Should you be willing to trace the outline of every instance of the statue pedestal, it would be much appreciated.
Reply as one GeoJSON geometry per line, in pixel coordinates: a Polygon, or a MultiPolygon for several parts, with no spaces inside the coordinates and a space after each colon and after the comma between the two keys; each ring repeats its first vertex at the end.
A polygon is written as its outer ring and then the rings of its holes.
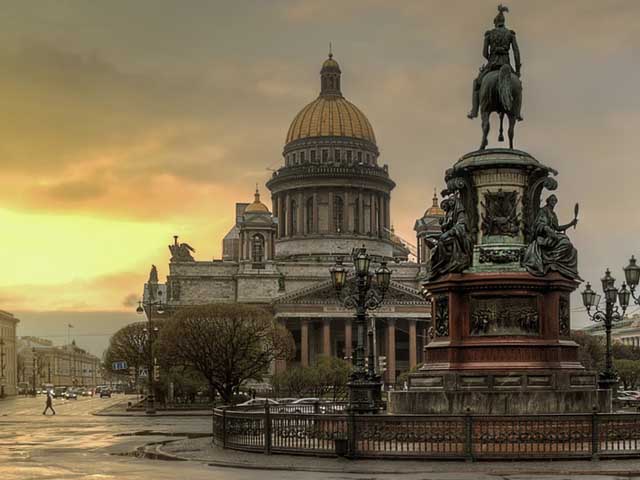
{"type": "Polygon", "coordinates": [[[395,413],[464,413],[468,408],[474,413],[527,414],[589,412],[598,403],[595,373],[586,371],[578,361],[578,345],[570,339],[570,294],[579,283],[558,274],[538,278],[527,273],[504,273],[449,274],[425,285],[431,297],[433,325],[429,342],[425,349],[426,360],[421,372],[409,376],[409,391],[391,393],[389,411],[395,413]]]}
{"type": "Polygon", "coordinates": [[[443,232],[432,253],[430,279],[423,285],[432,303],[432,324],[429,342],[425,349],[425,363],[420,373],[410,375],[407,391],[391,393],[389,411],[396,413],[464,413],[469,409],[475,413],[524,414],[591,412],[598,403],[595,373],[586,371],[578,361],[578,345],[570,339],[570,294],[578,287],[577,254],[552,210],[557,199],[540,209],[542,189],[555,190],[558,184],[553,177],[557,172],[523,151],[506,149],[492,149],[472,152],[463,156],[446,173],[445,217],[441,223],[443,232]],[[552,229],[558,236],[549,235],[552,229]]]}

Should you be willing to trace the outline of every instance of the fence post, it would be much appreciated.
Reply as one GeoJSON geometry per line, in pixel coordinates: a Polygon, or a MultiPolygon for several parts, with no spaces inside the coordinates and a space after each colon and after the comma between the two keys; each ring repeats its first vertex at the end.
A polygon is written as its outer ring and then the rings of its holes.
{"type": "Polygon", "coordinates": [[[265,404],[264,427],[265,454],[271,454],[272,434],[272,430],[270,410],[270,405],[267,400],[265,404]]]}
{"type": "Polygon", "coordinates": [[[473,449],[473,418],[471,414],[471,409],[467,407],[464,418],[465,436],[464,451],[465,449],[465,461],[470,462],[474,462],[473,449]]]}
{"type": "Polygon", "coordinates": [[[226,407],[222,406],[222,448],[225,449],[226,447],[227,427],[226,411],[226,407]]]}
{"type": "Polygon", "coordinates": [[[600,428],[598,416],[598,407],[594,405],[591,418],[592,442],[591,440],[592,448],[591,446],[592,461],[599,461],[600,441],[600,428]]]}
{"type": "Polygon", "coordinates": [[[350,458],[354,458],[356,454],[356,430],[355,413],[351,410],[349,410],[347,416],[347,456],[350,458]]]}

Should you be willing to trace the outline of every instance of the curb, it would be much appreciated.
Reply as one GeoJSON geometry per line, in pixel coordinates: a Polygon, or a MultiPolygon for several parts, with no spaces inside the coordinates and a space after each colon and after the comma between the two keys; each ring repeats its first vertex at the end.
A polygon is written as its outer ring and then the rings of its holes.
{"type": "MultiPolygon", "coordinates": [[[[229,468],[249,470],[276,471],[292,471],[326,473],[336,473],[370,475],[383,475],[440,474],[463,473],[456,470],[445,471],[429,469],[391,470],[365,469],[337,467],[333,468],[327,467],[309,467],[283,464],[277,465],[268,465],[257,463],[236,462],[198,458],[187,458],[165,452],[162,448],[164,445],[179,440],[171,440],[153,446],[155,453],[160,459],[178,461],[187,461],[204,463],[212,467],[229,468]]],[[[553,470],[520,470],[506,471],[494,469],[476,473],[483,473],[491,475],[600,475],[631,477],[640,476],[640,470],[620,470],[617,464],[617,469],[605,470],[584,469],[580,470],[565,469],[553,470]]],[[[345,467],[358,462],[358,460],[334,459],[338,462],[346,462],[345,467]]],[[[447,463],[453,466],[459,462],[442,460],[434,463],[447,463]]],[[[400,468],[402,459],[390,460],[397,463],[400,468]]],[[[602,460],[599,465],[609,460],[602,460]]],[[[617,459],[611,461],[621,461],[617,459]]],[[[263,456],[263,454],[254,454],[263,456]]]]}

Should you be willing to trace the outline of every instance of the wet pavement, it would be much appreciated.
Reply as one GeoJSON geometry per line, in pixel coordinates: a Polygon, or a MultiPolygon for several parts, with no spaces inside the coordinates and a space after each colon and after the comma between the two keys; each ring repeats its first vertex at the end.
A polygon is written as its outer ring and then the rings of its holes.
{"type": "MultiPolygon", "coordinates": [[[[51,480],[83,479],[154,480],[243,480],[254,479],[259,476],[262,480],[377,479],[384,480],[398,478],[410,480],[484,480],[493,479],[526,480],[541,479],[556,480],[574,478],[593,480],[621,478],[640,478],[629,474],[639,463],[595,462],[589,475],[577,475],[565,466],[558,464],[555,474],[551,475],[548,467],[536,472],[533,463],[515,462],[507,465],[475,464],[455,462],[412,462],[411,469],[403,462],[355,462],[339,459],[298,458],[310,469],[330,462],[333,472],[274,470],[270,462],[284,462],[285,458],[276,456],[266,457],[260,455],[236,456],[236,465],[251,465],[252,469],[232,468],[212,465],[205,461],[170,461],[136,457],[135,452],[153,443],[179,439],[185,443],[211,431],[211,419],[207,417],[137,417],[96,416],[92,413],[125,401],[124,396],[110,399],[88,398],[66,401],[53,401],[58,415],[43,417],[44,397],[0,400],[0,480],[46,479],[51,480]],[[617,470],[615,475],[597,474],[604,470],[617,470]],[[361,467],[364,473],[349,473],[361,467]],[[269,469],[257,472],[261,465],[269,469]]],[[[227,452],[213,452],[223,464],[227,452]]]]}

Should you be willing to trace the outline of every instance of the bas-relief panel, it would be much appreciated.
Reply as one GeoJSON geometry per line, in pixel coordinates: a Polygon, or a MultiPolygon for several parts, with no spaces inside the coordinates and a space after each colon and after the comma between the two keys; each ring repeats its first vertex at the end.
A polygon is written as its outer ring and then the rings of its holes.
{"type": "Polygon", "coordinates": [[[501,297],[497,296],[487,297],[472,297],[470,301],[470,335],[475,336],[526,335],[539,335],[540,325],[536,297],[531,296],[511,297],[501,297]]]}

